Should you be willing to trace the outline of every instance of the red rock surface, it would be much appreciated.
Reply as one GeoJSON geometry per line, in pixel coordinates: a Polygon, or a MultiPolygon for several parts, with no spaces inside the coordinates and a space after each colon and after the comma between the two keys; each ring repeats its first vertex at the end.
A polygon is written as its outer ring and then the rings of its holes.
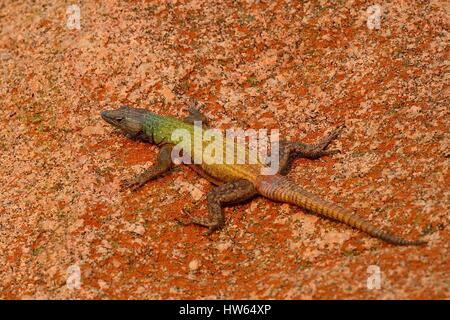
{"type": "Polygon", "coordinates": [[[406,299],[449,298],[449,105],[449,5],[447,1],[380,1],[382,16],[380,30],[367,28],[369,1],[170,1],[153,2],[85,1],[80,5],[81,30],[67,29],[67,1],[3,1],[0,5],[0,165],[0,299],[60,298],[143,299],[203,298],[352,299],[406,299]],[[289,176],[308,190],[351,209],[375,223],[408,238],[424,237],[430,243],[424,247],[398,247],[381,242],[349,227],[308,213],[298,208],[259,198],[247,204],[226,209],[226,228],[208,240],[198,226],[183,227],[176,222],[183,207],[198,209],[195,214],[206,215],[205,195],[212,187],[184,166],[134,193],[119,191],[120,180],[129,177],[155,161],[155,147],[126,139],[102,121],[98,112],[128,104],[164,114],[185,116],[187,102],[193,97],[206,104],[204,110],[217,127],[279,128],[287,138],[311,142],[336,125],[345,121],[347,128],[334,145],[343,153],[314,161],[296,160],[289,176]],[[368,266],[378,265],[382,273],[381,290],[367,289],[368,266]],[[81,269],[81,286],[75,289],[67,288],[68,267],[81,269]]]}

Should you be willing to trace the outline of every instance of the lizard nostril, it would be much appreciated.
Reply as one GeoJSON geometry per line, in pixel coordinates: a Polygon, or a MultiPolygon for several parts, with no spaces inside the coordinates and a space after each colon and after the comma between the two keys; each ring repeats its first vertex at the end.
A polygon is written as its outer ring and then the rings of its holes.
{"type": "Polygon", "coordinates": [[[104,119],[108,118],[107,117],[107,111],[102,111],[101,113],[101,117],[104,119]]]}

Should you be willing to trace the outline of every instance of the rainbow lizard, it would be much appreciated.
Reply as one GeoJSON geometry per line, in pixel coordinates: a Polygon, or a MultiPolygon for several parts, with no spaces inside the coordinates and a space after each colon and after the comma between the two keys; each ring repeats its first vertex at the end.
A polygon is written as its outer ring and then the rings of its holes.
{"type": "MultiPolygon", "coordinates": [[[[217,186],[207,194],[208,217],[190,217],[186,224],[196,224],[208,228],[208,235],[224,226],[225,222],[223,211],[223,207],[248,200],[259,194],[273,200],[297,205],[312,212],[344,223],[365,232],[370,235],[396,245],[421,245],[427,242],[423,240],[407,240],[376,227],[361,217],[350,211],[328,201],[324,200],[300,187],[285,176],[289,166],[290,160],[294,157],[303,157],[311,159],[316,159],[326,155],[333,155],[336,151],[326,149],[331,141],[337,137],[343,126],[339,126],[329,134],[313,145],[299,142],[280,141],[279,150],[279,172],[271,175],[261,175],[261,169],[266,165],[259,162],[255,164],[209,164],[205,162],[198,164],[188,164],[191,168],[217,186]]],[[[194,106],[189,107],[189,116],[183,120],[168,116],[162,116],[143,109],[123,106],[115,110],[109,110],[101,112],[101,117],[108,123],[115,127],[120,129],[129,136],[155,144],[160,147],[157,164],[149,168],[133,179],[126,180],[122,186],[136,190],[148,181],[157,178],[172,168],[174,164],[172,160],[172,151],[178,140],[174,139],[172,133],[177,129],[184,129],[194,135],[195,120],[207,123],[206,117],[194,106]]],[[[198,147],[193,143],[190,151],[190,155],[202,153],[203,144],[198,147]]],[[[206,127],[201,126],[201,131],[206,127]]]]}

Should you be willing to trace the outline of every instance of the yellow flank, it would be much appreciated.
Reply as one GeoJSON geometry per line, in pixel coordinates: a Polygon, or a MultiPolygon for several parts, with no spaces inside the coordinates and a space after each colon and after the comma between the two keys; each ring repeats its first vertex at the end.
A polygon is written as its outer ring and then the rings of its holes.
{"type": "Polygon", "coordinates": [[[182,122],[175,125],[171,126],[171,130],[186,130],[186,138],[174,139],[172,134],[170,134],[170,142],[176,145],[183,139],[183,150],[188,149],[194,164],[199,164],[203,170],[213,177],[225,182],[241,179],[245,179],[254,182],[257,176],[261,174],[261,169],[265,167],[261,162],[258,156],[254,157],[252,163],[250,163],[250,152],[247,146],[238,144],[236,140],[226,136],[224,131],[216,130],[206,130],[198,126],[195,126],[182,122]]]}

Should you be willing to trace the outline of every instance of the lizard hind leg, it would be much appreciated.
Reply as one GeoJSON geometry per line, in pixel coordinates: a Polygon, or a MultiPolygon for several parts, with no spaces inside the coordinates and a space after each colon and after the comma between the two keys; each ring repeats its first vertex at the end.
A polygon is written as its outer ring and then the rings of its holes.
{"type": "Polygon", "coordinates": [[[328,155],[333,155],[339,152],[336,150],[330,150],[326,149],[331,142],[337,137],[344,127],[344,125],[340,125],[332,131],[327,135],[314,144],[306,144],[301,142],[293,141],[286,141],[284,140],[280,141],[280,167],[279,174],[285,175],[289,171],[290,165],[291,160],[296,157],[302,157],[312,159],[317,159],[323,156],[328,155]]]}
{"type": "Polygon", "coordinates": [[[236,180],[238,181],[229,182],[216,187],[207,195],[208,209],[208,217],[199,218],[190,216],[189,221],[182,224],[186,225],[195,224],[209,228],[205,235],[209,235],[224,226],[225,222],[223,211],[223,206],[235,204],[250,199],[257,194],[257,190],[251,182],[246,180],[236,180]]]}
{"type": "Polygon", "coordinates": [[[287,142],[290,146],[291,152],[294,156],[315,159],[319,158],[325,155],[330,155],[334,154],[338,152],[337,150],[328,150],[326,149],[331,142],[338,137],[338,136],[343,129],[345,125],[340,125],[332,131],[327,135],[314,144],[306,144],[299,142],[287,142]]]}

